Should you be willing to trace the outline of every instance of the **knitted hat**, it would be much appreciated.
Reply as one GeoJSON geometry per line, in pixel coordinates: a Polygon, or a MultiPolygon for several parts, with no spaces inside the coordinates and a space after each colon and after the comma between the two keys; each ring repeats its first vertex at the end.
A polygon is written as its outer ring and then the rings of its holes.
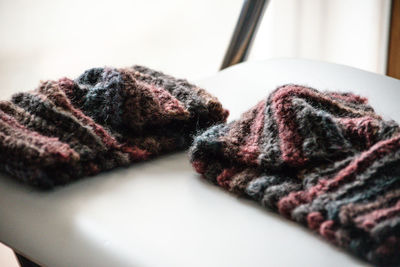
{"type": "Polygon", "coordinates": [[[382,264],[400,264],[400,128],[396,122],[383,120],[367,103],[367,99],[350,93],[320,92],[314,89],[296,85],[286,85],[275,90],[270,96],[242,115],[240,119],[231,123],[214,126],[195,138],[194,143],[190,150],[192,163],[195,169],[208,180],[235,194],[255,200],[265,207],[273,210],[313,230],[335,244],[349,250],[355,254],[372,262],[382,264]]]}
{"type": "Polygon", "coordinates": [[[129,68],[120,69],[108,68],[96,68],[88,70],[75,80],[64,78],[57,81],[42,82],[38,88],[30,92],[14,94],[11,101],[0,101],[0,169],[26,183],[42,188],[50,188],[59,184],[65,184],[83,176],[91,175],[120,166],[147,159],[162,153],[183,149],[189,146],[195,133],[199,130],[225,121],[228,115],[216,98],[198,87],[187,82],[141,66],[136,66],[129,68]]]}

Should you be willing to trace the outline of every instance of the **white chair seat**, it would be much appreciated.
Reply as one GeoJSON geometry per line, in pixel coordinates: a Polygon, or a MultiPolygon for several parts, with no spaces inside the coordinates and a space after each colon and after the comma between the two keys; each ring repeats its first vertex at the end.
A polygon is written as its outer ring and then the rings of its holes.
{"type": "MultiPolygon", "coordinates": [[[[177,153],[126,168],[119,169],[82,180],[51,192],[37,192],[0,174],[0,241],[36,262],[48,266],[250,266],[365,266],[365,263],[334,247],[304,228],[260,207],[251,201],[239,199],[204,181],[194,172],[185,153],[177,153]]],[[[312,61],[288,59],[278,59],[259,62],[249,62],[234,66],[197,83],[218,97],[225,107],[231,111],[231,119],[238,118],[240,114],[266,96],[280,84],[297,83],[324,90],[352,91],[368,97],[378,113],[400,121],[400,81],[395,79],[344,66],[312,61]]]]}

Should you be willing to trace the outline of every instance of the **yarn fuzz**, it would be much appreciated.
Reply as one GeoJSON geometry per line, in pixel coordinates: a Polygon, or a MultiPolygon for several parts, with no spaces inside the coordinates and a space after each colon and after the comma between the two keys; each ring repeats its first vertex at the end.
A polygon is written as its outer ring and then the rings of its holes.
{"type": "Polygon", "coordinates": [[[192,136],[199,130],[225,121],[228,115],[216,98],[204,90],[184,80],[175,78],[142,66],[135,66],[128,68],[94,68],[85,72],[75,80],[64,78],[57,81],[44,81],[33,91],[15,94],[10,101],[0,101],[0,169],[15,178],[30,185],[45,189],[70,182],[79,178],[147,159],[163,153],[184,149],[188,147],[192,141],[192,136]]]}
{"type": "Polygon", "coordinates": [[[264,100],[242,115],[239,120],[214,126],[197,136],[190,150],[191,162],[198,173],[211,182],[237,195],[255,200],[265,207],[279,213],[288,218],[306,226],[331,242],[350,251],[356,255],[380,266],[400,266],[400,128],[396,122],[384,119],[376,114],[365,98],[349,93],[324,92],[298,85],[285,85],[277,89],[264,100]]]}

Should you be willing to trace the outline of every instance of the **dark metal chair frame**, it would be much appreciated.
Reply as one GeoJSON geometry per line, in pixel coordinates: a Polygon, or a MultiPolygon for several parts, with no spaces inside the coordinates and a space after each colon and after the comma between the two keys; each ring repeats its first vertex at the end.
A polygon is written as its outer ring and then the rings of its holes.
{"type": "Polygon", "coordinates": [[[246,60],[251,48],[252,43],[256,35],[258,27],[262,18],[264,12],[270,0],[245,0],[242,9],[236,26],[229,45],[221,66],[221,69],[237,64],[246,60]]]}

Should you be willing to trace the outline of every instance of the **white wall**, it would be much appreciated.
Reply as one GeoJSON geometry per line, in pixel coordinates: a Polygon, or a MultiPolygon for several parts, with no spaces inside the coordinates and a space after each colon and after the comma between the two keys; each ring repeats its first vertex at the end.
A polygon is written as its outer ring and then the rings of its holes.
{"type": "Polygon", "coordinates": [[[137,64],[143,64],[181,77],[197,78],[217,72],[221,62],[242,4],[242,0],[203,0],[199,1],[175,0],[107,0],[0,0],[0,93],[7,94],[13,91],[32,89],[40,79],[54,79],[63,76],[75,77],[90,67],[109,65],[122,67],[137,64]]]}
{"type": "Polygon", "coordinates": [[[390,5],[390,0],[272,0],[267,10],[260,26],[257,39],[254,44],[250,59],[262,59],[274,57],[297,57],[321,60],[348,65],[378,73],[385,73],[390,5]]]}

